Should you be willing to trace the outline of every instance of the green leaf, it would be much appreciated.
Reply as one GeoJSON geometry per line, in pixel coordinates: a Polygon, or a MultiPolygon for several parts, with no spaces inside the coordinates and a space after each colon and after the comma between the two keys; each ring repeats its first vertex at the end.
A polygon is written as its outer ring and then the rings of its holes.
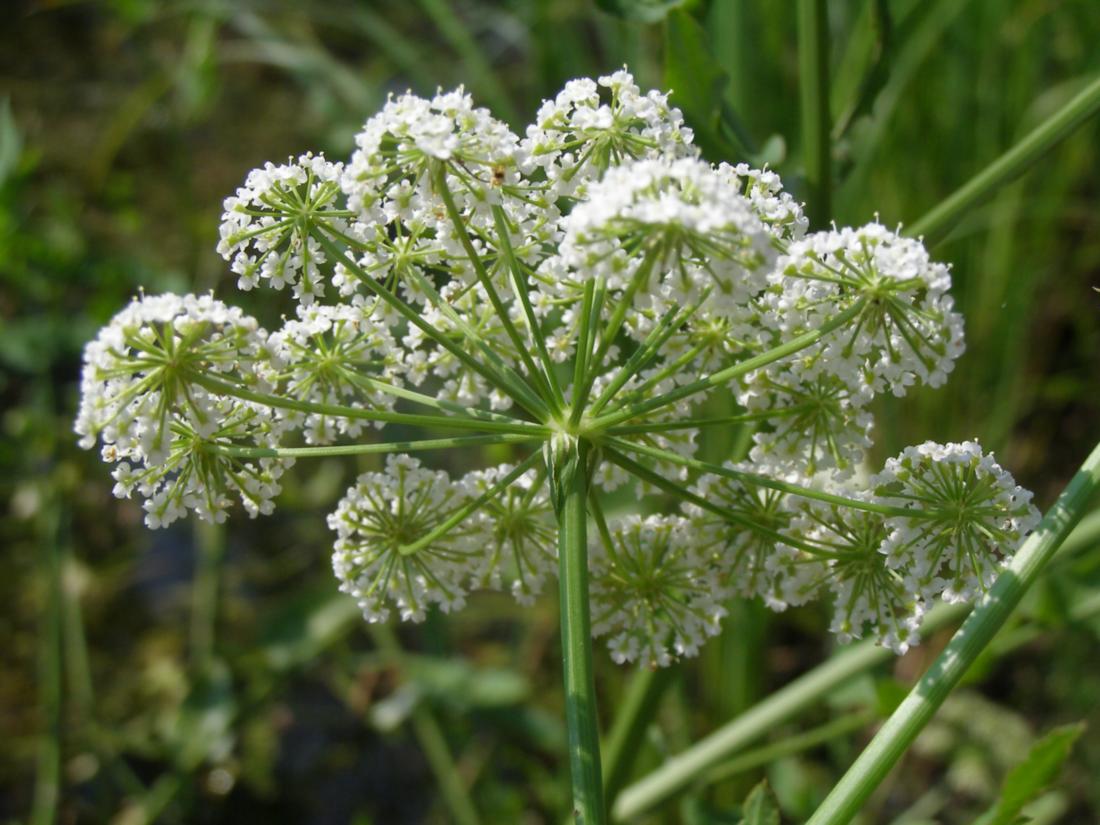
{"type": "Polygon", "coordinates": [[[649,23],[657,22],[663,19],[674,9],[688,5],[691,0],[596,0],[596,5],[602,10],[617,17],[649,23]]]}
{"type": "Polygon", "coordinates": [[[9,98],[0,99],[0,187],[15,174],[22,154],[23,143],[22,136],[15,121],[9,98]]]}
{"type": "Polygon", "coordinates": [[[722,131],[723,107],[722,103],[724,91],[729,82],[729,77],[711,51],[706,32],[697,20],[685,11],[677,9],[668,14],[665,30],[665,87],[671,89],[670,101],[681,109],[687,122],[695,132],[695,141],[710,160],[732,159],[748,154],[744,146],[733,144],[722,131]]]}
{"type": "Polygon", "coordinates": [[[233,722],[237,709],[229,667],[216,659],[198,681],[192,685],[175,718],[169,736],[179,767],[190,771],[206,760],[219,761],[227,758],[232,751],[235,738],[233,722]]]}
{"type": "Polygon", "coordinates": [[[1032,801],[1058,776],[1076,741],[1085,729],[1085,724],[1081,722],[1055,728],[1033,746],[1024,760],[1011,770],[1005,778],[999,798],[993,807],[976,821],[974,825],[1017,825],[1023,807],[1032,801]]]}
{"type": "Polygon", "coordinates": [[[285,671],[312,661],[324,650],[362,621],[359,609],[354,599],[338,592],[331,584],[325,583],[322,587],[306,590],[271,613],[263,623],[264,630],[258,646],[260,657],[269,668],[276,671],[285,671]]]}
{"type": "Polygon", "coordinates": [[[742,807],[743,816],[741,825],[780,825],[780,813],[766,781],[762,781],[755,786],[746,799],[742,807]]]}

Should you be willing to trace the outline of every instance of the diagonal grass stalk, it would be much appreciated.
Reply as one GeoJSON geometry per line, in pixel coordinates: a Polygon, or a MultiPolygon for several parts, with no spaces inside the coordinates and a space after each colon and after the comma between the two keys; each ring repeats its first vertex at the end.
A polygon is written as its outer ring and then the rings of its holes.
{"type": "MultiPolygon", "coordinates": [[[[858,675],[895,658],[892,651],[867,640],[841,649],[829,659],[775,692],[684,751],[670,758],[656,770],[623,790],[612,808],[612,821],[618,823],[635,823],[642,814],[689,787],[708,771],[767,734],[779,725],[820,702],[832,691],[858,675]]],[[[958,621],[967,613],[969,605],[939,605],[929,613],[920,632],[926,636],[958,621]]]]}
{"type": "Polygon", "coordinates": [[[1100,445],[1098,443],[1053,506],[1047,511],[1035,532],[1028,538],[937,659],[883,726],[811,817],[806,825],[842,825],[851,821],[868,797],[887,775],[1007,619],[1082,516],[1091,499],[1100,488],[1100,445]]]}
{"type": "Polygon", "coordinates": [[[1034,163],[1078,129],[1083,123],[1100,111],[1100,75],[1059,110],[970,180],[907,228],[908,235],[922,237],[929,246],[936,244],[947,235],[962,215],[982,201],[999,188],[1030,169],[1034,163]]]}

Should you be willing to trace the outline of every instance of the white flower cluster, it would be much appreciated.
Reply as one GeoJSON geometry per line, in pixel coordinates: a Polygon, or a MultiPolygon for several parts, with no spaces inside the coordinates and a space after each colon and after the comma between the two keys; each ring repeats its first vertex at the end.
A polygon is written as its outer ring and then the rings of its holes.
{"type": "Polygon", "coordinates": [[[386,621],[393,603],[404,620],[423,621],[429,606],[436,603],[446,612],[463,606],[470,590],[477,587],[508,588],[520,604],[531,605],[557,564],[557,529],[545,487],[536,473],[505,465],[474,471],[453,481],[446,472],[424,468],[417,459],[402,455],[390,455],[383,472],[363,473],[329,518],[329,525],[337,534],[334,568],[342,590],[356,597],[367,621],[386,621]]]}
{"type": "Polygon", "coordinates": [[[619,663],[641,660],[655,666],[668,666],[677,656],[695,656],[703,639],[718,634],[731,592],[724,584],[720,561],[702,549],[687,520],[677,517],[632,515],[609,525],[608,536],[593,536],[588,547],[591,570],[592,630],[595,636],[608,636],[611,655],[619,663]]]}
{"type": "Polygon", "coordinates": [[[882,550],[890,566],[904,575],[909,588],[928,600],[937,596],[953,602],[970,600],[988,588],[1001,569],[1007,556],[1039,522],[1040,513],[1031,503],[1032,493],[1017,485],[1013,477],[974,441],[940,444],[930,442],[907,448],[898,457],[888,460],[883,470],[872,479],[872,485],[881,499],[922,513],[909,518],[890,518],[890,532],[882,550]]]}
{"type": "Polygon", "coordinates": [[[347,218],[353,214],[337,205],[344,164],[327,162],[322,155],[305,154],[283,165],[268,164],[249,173],[244,185],[225,200],[218,251],[231,265],[232,271],[239,276],[238,287],[243,290],[253,289],[262,279],[275,288],[292,285],[296,299],[307,305],[325,292],[320,268],[327,261],[315,234],[322,230],[337,236],[348,233],[347,218]]]}
{"type": "Polygon", "coordinates": [[[869,384],[877,393],[887,389],[900,397],[917,381],[934,387],[942,385],[964,347],[961,316],[953,310],[950,272],[945,265],[933,262],[921,241],[902,237],[875,222],[857,229],[847,228],[812,234],[790,245],[770,277],[775,288],[767,297],[777,326],[786,334],[816,329],[843,308],[857,312],[850,333],[823,341],[820,368],[855,384],[869,384]]]}
{"type": "MultiPolygon", "coordinates": [[[[802,209],[771,170],[702,161],[681,115],[661,92],[642,92],[627,71],[569,82],[520,137],[460,90],[393,97],[365,123],[346,164],[311,154],[253,171],[225,206],[219,247],[242,287],[291,287],[298,311],[269,336],[253,319],[206,296],[138,298],[88,346],[77,430],[87,448],[101,440],[106,460],[118,463],[116,492],[145,496],[150,526],[166,525],[189,509],[219,521],[234,496],[253,513],[270,511],[291,435],[306,443],[292,454],[348,452],[390,425],[478,434],[423,441],[417,448],[546,441],[562,433],[592,446],[591,495],[597,499],[631,481],[638,495],[677,493],[680,512],[613,519],[589,536],[594,632],[607,638],[615,659],[666,664],[714,635],[731,596],[760,598],[776,610],[832,594],[835,632],[846,638],[869,634],[901,651],[914,642],[917,624],[931,600],[968,598],[983,590],[1035,521],[1026,494],[975,444],[911,447],[862,489],[852,481],[871,444],[874,395],[942,384],[963,348],[962,321],[953,308],[949,268],[931,260],[923,244],[877,224],[810,233],[802,209]],[[736,424],[754,430],[750,461],[716,467],[696,460],[702,429],[736,424]],[[724,417],[705,418],[704,403],[716,392],[737,403],[724,417]]],[[[556,573],[558,532],[548,469],[532,456],[453,478],[404,455],[391,455],[383,471],[363,474],[332,514],[336,574],[370,620],[423,618],[431,605],[455,610],[475,587],[501,587],[528,605],[556,573]]],[[[386,451],[411,450],[396,435],[386,451]]]]}
{"type": "Polygon", "coordinates": [[[101,440],[103,460],[116,464],[114,493],[129,498],[135,490],[145,499],[146,524],[153,528],[169,525],[190,509],[206,520],[223,521],[234,494],[253,516],[272,511],[272,499],[279,491],[278,478],[290,461],[267,458],[246,462],[225,451],[234,446],[272,446],[278,441],[281,426],[268,408],[211,389],[210,379],[248,387],[261,386],[260,368],[267,359],[267,335],[255,320],[209,296],[164,295],[138,298],[116,316],[85,349],[81,404],[75,426],[85,449],[101,440]]]}

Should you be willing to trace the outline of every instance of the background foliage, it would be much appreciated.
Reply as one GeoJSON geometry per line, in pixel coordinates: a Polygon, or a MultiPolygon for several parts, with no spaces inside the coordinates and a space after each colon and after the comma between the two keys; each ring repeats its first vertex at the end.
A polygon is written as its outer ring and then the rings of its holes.
{"type": "MultiPolygon", "coordinates": [[[[148,532],[136,504],[112,500],[107,473],[71,436],[81,346],[137,290],[207,290],[240,301],[214,248],[221,201],[253,166],[316,146],[343,158],[359,125],[390,93],[463,83],[516,129],[567,79],[630,65],[644,86],[672,88],[709,158],[768,161],[797,192],[801,182],[794,14],[763,0],[696,2],[418,0],[405,3],[136,0],[44,2],[8,6],[0,36],[0,537],[0,821],[394,823],[462,821],[463,787],[486,822],[556,822],[567,801],[554,603],[522,611],[503,596],[480,595],[464,613],[393,634],[368,630],[334,588],[322,515],[369,460],[320,462],[299,468],[273,518],[148,532]]],[[[1095,439],[1100,412],[1100,208],[1100,129],[1092,123],[966,219],[934,252],[952,263],[970,345],[947,388],[913,394],[879,410],[881,458],[912,442],[977,437],[1046,505],[1095,439]]],[[[871,0],[831,6],[836,221],[911,223],[1068,99],[1100,70],[1100,16],[1091,0],[871,0]]],[[[1100,730],[1100,543],[1076,541],[865,812],[866,823],[1006,821],[1001,781],[1026,758],[1037,776],[1035,822],[1100,821],[1100,737],[1053,728],[1082,721],[1100,730]],[[1043,768],[1074,746],[1063,774],[1043,768]]],[[[828,655],[831,645],[816,607],[767,618],[758,605],[737,604],[724,635],[674,672],[637,766],[651,767],[828,655]]],[[[768,754],[717,775],[652,817],[655,822],[734,823],[741,800],[766,776],[787,822],[804,819],[943,640],[935,637],[911,654],[845,687],[796,725],[773,732],[773,743],[820,724],[835,728],[791,755],[768,754]]],[[[609,717],[627,676],[598,652],[599,689],[609,717]]],[[[707,449],[728,454],[739,447],[732,437],[707,449]]],[[[271,320],[283,307],[248,307],[271,320]]]]}

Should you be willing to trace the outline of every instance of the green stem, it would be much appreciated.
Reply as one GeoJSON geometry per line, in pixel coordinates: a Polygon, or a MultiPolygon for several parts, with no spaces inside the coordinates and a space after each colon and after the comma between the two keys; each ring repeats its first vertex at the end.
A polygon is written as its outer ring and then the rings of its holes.
{"type": "Polygon", "coordinates": [[[507,262],[512,279],[513,290],[523,309],[526,322],[539,354],[545,373],[545,377],[558,408],[564,408],[564,396],[556,374],[555,363],[550,355],[542,329],[530,300],[529,287],[522,266],[515,256],[510,237],[507,219],[502,207],[495,204],[492,208],[501,251],[507,262]]]}
{"type": "Polygon", "coordinates": [[[680,400],[725,384],[740,376],[798,352],[812,345],[856,318],[864,309],[865,301],[861,299],[819,327],[765,352],[712,374],[706,377],[644,402],[625,406],[593,420],[589,427],[594,430],[606,429],[634,418],[672,404],[680,400]]]}
{"type": "MultiPolygon", "coordinates": [[[[830,692],[859,674],[896,657],[894,653],[868,640],[844,648],[828,660],[769,696],[688,749],[672,757],[654,772],[623,790],[613,808],[613,822],[636,822],[642,814],[695,782],[708,770],[824,698],[830,692]]],[[[942,605],[929,612],[920,632],[926,636],[960,619],[968,609],[968,605],[942,605]]]]}
{"type": "Polygon", "coordinates": [[[591,447],[584,440],[563,437],[548,444],[546,454],[552,496],[559,526],[559,583],[564,686],[575,825],[604,825],[606,818],[600,763],[600,752],[592,656],[587,554],[587,493],[591,447]]]}
{"type": "Polygon", "coordinates": [[[652,723],[664,692],[677,674],[674,667],[654,668],[642,665],[633,676],[621,701],[603,750],[604,780],[604,794],[611,803],[628,778],[640,752],[643,738],[648,725],[652,723]]]}
{"type": "Polygon", "coordinates": [[[217,453],[238,458],[292,457],[310,458],[370,454],[382,454],[489,445],[526,443],[531,441],[545,439],[544,435],[503,433],[495,435],[460,436],[447,438],[360,444],[307,447],[282,447],[276,448],[254,447],[229,447],[217,449],[217,453]]]}
{"type": "Polygon", "coordinates": [[[1032,534],[1026,541],[941,654],[883,726],[813,815],[806,825],[841,825],[850,821],[900,758],[979,655],[989,643],[1081,517],[1092,496],[1100,487],[1100,448],[1098,444],[1032,534]]]}
{"type": "Polygon", "coordinates": [[[802,752],[863,728],[870,724],[875,718],[875,713],[870,710],[860,710],[838,718],[803,733],[789,737],[747,752],[717,766],[707,773],[704,782],[710,784],[767,765],[776,760],[802,752]]]}
{"type": "Polygon", "coordinates": [[[682,456],[674,452],[616,438],[609,438],[602,441],[618,450],[638,453],[706,473],[728,478],[748,484],[819,501],[887,516],[893,516],[912,519],[922,516],[921,511],[850,498],[751,473],[741,471],[682,456]]]}
{"type": "Polygon", "coordinates": [[[321,232],[313,236],[317,241],[335,261],[344,265],[349,271],[354,272],[365,287],[428,337],[452,355],[461,363],[507,394],[518,404],[537,417],[545,412],[543,403],[531,393],[520,377],[500,361],[480,338],[466,333],[471,340],[492,362],[492,366],[480,362],[465,351],[462,346],[443,335],[423,318],[420,313],[377,281],[355,261],[321,232]]]}
{"type": "Polygon", "coordinates": [[[40,555],[40,570],[44,583],[45,600],[42,606],[38,644],[38,686],[40,710],[45,725],[38,738],[38,757],[31,814],[29,821],[30,825],[52,825],[57,821],[61,789],[61,760],[62,644],[61,631],[62,590],[59,541],[60,536],[61,508],[57,501],[50,501],[44,508],[44,523],[42,533],[44,550],[40,555]]]}
{"type": "Polygon", "coordinates": [[[200,522],[195,525],[194,532],[197,559],[192,588],[191,643],[191,661],[194,671],[199,674],[204,672],[213,659],[215,652],[219,583],[225,539],[223,526],[206,522],[200,522]]]}
{"type": "Polygon", "coordinates": [[[189,380],[213,392],[255,402],[270,407],[344,418],[450,429],[470,429],[494,432],[540,435],[549,435],[549,430],[541,425],[519,421],[512,422],[492,420],[471,416],[440,416],[400,413],[383,410],[372,410],[340,405],[304,401],[258,392],[197,372],[188,374],[189,380]]]}
{"type": "Polygon", "coordinates": [[[943,239],[964,212],[978,204],[997,189],[1026,171],[1047,152],[1069,136],[1081,125],[1100,110],[1100,77],[1097,77],[1057,112],[1037,127],[968,182],[907,228],[907,235],[923,236],[926,244],[931,245],[943,239]]]}
{"type": "Polygon", "coordinates": [[[827,225],[831,216],[831,172],[829,66],[829,40],[826,0],[798,0],[798,32],[801,120],[804,167],[807,187],[807,214],[813,229],[821,229],[827,225]]]}

